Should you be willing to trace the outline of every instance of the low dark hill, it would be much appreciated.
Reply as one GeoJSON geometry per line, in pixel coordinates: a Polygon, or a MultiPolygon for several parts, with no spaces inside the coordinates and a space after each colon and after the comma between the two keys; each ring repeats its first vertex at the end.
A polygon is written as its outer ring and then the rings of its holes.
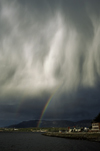
{"type": "Polygon", "coordinates": [[[33,127],[37,127],[38,120],[32,120],[28,121],[24,121],[20,123],[13,125],[8,126],[8,128],[26,128],[33,127]]]}
{"type": "Polygon", "coordinates": [[[100,113],[94,118],[93,122],[99,122],[100,124],[100,113]]]}
{"type": "MultiPolygon", "coordinates": [[[[81,127],[90,127],[91,125],[91,121],[93,120],[84,120],[75,122],[66,120],[51,120],[53,121],[42,120],[41,123],[40,127],[74,127],[72,126],[81,127]]],[[[37,127],[38,121],[39,120],[32,120],[28,121],[24,121],[18,124],[8,126],[8,128],[26,128],[33,127],[37,127]]]]}

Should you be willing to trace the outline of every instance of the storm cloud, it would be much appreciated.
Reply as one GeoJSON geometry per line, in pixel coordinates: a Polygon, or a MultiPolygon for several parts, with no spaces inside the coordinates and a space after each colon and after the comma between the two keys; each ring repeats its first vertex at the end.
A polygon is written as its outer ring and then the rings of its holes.
{"type": "Polygon", "coordinates": [[[46,113],[44,118],[49,119],[49,118],[64,119],[71,119],[92,118],[100,111],[98,107],[100,104],[99,88],[100,88],[100,22],[100,10],[99,8],[100,4],[99,0],[52,0],[20,0],[0,0],[0,104],[1,108],[0,113],[2,113],[1,120],[5,120],[9,117],[10,120],[18,120],[18,118],[21,120],[35,119],[39,119],[42,110],[45,104],[54,91],[58,88],[52,100],[46,113]],[[20,112],[18,109],[20,105],[20,112]]]}

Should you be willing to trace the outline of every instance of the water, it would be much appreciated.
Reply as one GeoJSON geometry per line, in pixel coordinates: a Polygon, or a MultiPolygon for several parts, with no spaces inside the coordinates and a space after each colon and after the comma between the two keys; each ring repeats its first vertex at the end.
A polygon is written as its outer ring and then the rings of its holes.
{"type": "Polygon", "coordinates": [[[84,140],[76,140],[61,138],[52,137],[44,136],[39,133],[26,133],[23,132],[19,133],[0,133],[0,151],[100,151],[100,143],[96,142],[92,142],[84,140]]]}

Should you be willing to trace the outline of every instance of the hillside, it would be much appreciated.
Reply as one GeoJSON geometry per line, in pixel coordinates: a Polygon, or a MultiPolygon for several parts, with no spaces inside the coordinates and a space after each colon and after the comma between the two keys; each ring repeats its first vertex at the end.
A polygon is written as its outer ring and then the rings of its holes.
{"type": "MultiPolygon", "coordinates": [[[[74,127],[72,126],[81,127],[90,127],[91,125],[91,121],[93,120],[84,120],[75,122],[66,120],[51,120],[53,121],[42,120],[41,123],[40,127],[74,127]]],[[[26,128],[33,127],[37,127],[38,121],[39,120],[31,120],[29,121],[24,121],[20,123],[13,125],[7,126],[10,128],[26,128]]]]}

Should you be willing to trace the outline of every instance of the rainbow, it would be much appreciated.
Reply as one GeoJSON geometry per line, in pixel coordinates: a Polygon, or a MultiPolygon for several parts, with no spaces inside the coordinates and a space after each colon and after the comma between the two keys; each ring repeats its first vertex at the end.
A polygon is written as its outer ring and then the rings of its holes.
{"type": "Polygon", "coordinates": [[[58,89],[58,87],[50,97],[46,103],[42,111],[39,121],[37,125],[37,127],[40,127],[41,121],[48,107],[48,106],[52,99],[55,93],[56,93],[58,89]]]}

